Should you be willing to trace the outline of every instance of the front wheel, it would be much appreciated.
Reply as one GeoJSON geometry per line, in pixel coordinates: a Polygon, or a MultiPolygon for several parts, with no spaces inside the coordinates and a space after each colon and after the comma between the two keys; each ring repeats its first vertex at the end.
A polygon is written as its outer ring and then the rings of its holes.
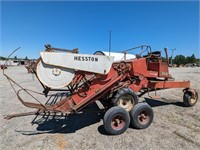
{"type": "Polygon", "coordinates": [[[196,90],[192,90],[194,91],[185,91],[183,97],[183,102],[185,106],[190,107],[194,106],[197,102],[198,98],[198,92],[197,94],[196,90]]]}
{"type": "Polygon", "coordinates": [[[128,113],[125,109],[124,109],[120,107],[116,106],[111,108],[105,113],[103,121],[105,130],[106,130],[108,134],[114,135],[118,135],[124,133],[126,131],[130,124],[130,117],[128,113]]]}

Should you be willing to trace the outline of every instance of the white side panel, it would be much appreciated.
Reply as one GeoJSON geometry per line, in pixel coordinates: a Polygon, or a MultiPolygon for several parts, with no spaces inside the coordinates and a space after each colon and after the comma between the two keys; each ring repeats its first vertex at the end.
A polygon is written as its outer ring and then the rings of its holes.
{"type": "Polygon", "coordinates": [[[49,65],[58,66],[71,69],[97,73],[102,74],[107,74],[109,71],[112,65],[114,58],[113,56],[92,55],[86,54],[81,54],[65,53],[47,52],[40,52],[41,57],[44,63],[49,65]]]}
{"type": "MultiPolygon", "coordinates": [[[[110,52],[110,56],[114,56],[114,61],[120,61],[124,60],[124,53],[122,53],[110,52]]],[[[126,60],[131,59],[137,58],[134,56],[136,55],[131,54],[126,54],[126,60]]],[[[103,51],[102,52],[107,56],[109,56],[109,52],[103,51]]]]}

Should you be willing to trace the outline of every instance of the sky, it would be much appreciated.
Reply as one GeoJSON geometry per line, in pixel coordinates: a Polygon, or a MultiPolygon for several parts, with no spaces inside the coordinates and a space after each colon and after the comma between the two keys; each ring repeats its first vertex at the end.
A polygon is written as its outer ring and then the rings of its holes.
{"type": "Polygon", "coordinates": [[[117,52],[137,46],[145,44],[151,46],[153,50],[162,50],[162,55],[164,47],[168,47],[170,57],[171,55],[171,49],[176,48],[173,55],[181,55],[190,56],[194,53],[196,57],[200,58],[200,49],[199,10],[200,5],[199,1],[125,1],[112,1],[108,2],[104,1],[78,1],[74,2],[66,1],[2,1],[0,3],[1,7],[0,48],[0,56],[8,56],[12,51],[20,46],[22,48],[13,55],[23,59],[27,56],[29,58],[39,58],[39,52],[45,49],[44,45],[49,43],[53,47],[64,48],[68,49],[79,48],[80,53],[92,54],[97,50],[108,51],[109,47],[109,31],[111,31],[111,51],[117,52]]]}

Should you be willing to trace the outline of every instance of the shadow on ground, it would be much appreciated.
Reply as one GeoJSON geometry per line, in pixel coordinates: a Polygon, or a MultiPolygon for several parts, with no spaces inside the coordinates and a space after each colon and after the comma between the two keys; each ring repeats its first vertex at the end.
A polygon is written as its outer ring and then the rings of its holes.
{"type": "MultiPolygon", "coordinates": [[[[101,119],[103,119],[104,112],[100,111],[97,110],[99,110],[95,103],[93,103],[93,104],[86,107],[81,114],[77,114],[66,116],[49,115],[47,114],[43,116],[37,116],[33,119],[32,123],[33,125],[37,125],[36,131],[25,131],[19,130],[15,132],[19,132],[24,135],[33,135],[49,133],[61,133],[65,134],[68,133],[73,133],[83,128],[91,125],[101,121],[101,119]]],[[[152,107],[157,107],[169,105],[175,105],[181,107],[185,107],[182,102],[172,101],[171,102],[165,98],[161,98],[161,100],[157,100],[148,98],[145,98],[145,102],[149,104],[152,107]]],[[[53,95],[50,97],[46,104],[50,105],[54,104],[63,98],[67,94],[60,93],[59,94],[53,95]]],[[[99,133],[105,135],[107,135],[103,125],[100,125],[98,128],[99,133]]]]}
{"type": "MultiPolygon", "coordinates": [[[[85,108],[80,114],[74,114],[66,116],[63,116],[55,114],[46,114],[42,116],[38,115],[33,119],[32,123],[33,125],[37,125],[36,131],[28,131],[16,130],[16,132],[19,132],[24,135],[34,135],[48,133],[73,133],[83,128],[91,125],[101,121],[103,114],[103,112],[99,110],[96,104],[94,103],[85,108]]],[[[51,95],[48,99],[46,103],[46,105],[52,105],[56,103],[66,96],[68,95],[65,93],[58,93],[54,95],[51,95]]]]}
{"type": "Polygon", "coordinates": [[[183,103],[183,102],[172,100],[174,101],[169,101],[169,100],[165,98],[161,98],[161,100],[159,100],[148,98],[144,98],[146,103],[147,103],[152,107],[158,107],[162,106],[173,105],[181,107],[186,107],[183,103]]]}
{"type": "Polygon", "coordinates": [[[96,107],[95,104],[88,107],[80,114],[74,114],[66,116],[51,115],[37,116],[36,115],[36,119],[34,119],[32,123],[33,125],[37,125],[36,131],[16,131],[21,133],[24,135],[32,135],[48,133],[73,133],[83,128],[91,125],[101,121],[103,114],[102,116],[102,112],[98,112],[97,109],[98,111],[97,105],[96,107]]]}

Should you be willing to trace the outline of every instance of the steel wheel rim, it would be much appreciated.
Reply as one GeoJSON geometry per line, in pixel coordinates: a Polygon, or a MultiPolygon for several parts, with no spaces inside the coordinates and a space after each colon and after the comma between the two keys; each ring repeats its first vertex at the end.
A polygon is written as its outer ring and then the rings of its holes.
{"type": "Polygon", "coordinates": [[[129,110],[130,112],[134,105],[133,103],[134,101],[132,96],[130,95],[125,95],[123,96],[119,99],[119,100],[117,104],[119,104],[117,105],[123,108],[127,111],[129,112],[129,110]]]}
{"type": "Polygon", "coordinates": [[[144,125],[148,123],[150,120],[150,115],[147,111],[143,111],[139,113],[138,118],[139,123],[144,125]]]}
{"type": "Polygon", "coordinates": [[[191,98],[190,100],[191,104],[194,104],[196,102],[197,98],[191,98]]]}
{"type": "Polygon", "coordinates": [[[125,125],[126,120],[124,116],[120,115],[116,115],[118,116],[113,117],[111,123],[111,127],[115,130],[121,130],[125,125]]]}
{"type": "Polygon", "coordinates": [[[198,98],[197,94],[195,93],[193,98],[192,94],[191,92],[190,99],[189,100],[190,104],[195,104],[198,98]]]}

